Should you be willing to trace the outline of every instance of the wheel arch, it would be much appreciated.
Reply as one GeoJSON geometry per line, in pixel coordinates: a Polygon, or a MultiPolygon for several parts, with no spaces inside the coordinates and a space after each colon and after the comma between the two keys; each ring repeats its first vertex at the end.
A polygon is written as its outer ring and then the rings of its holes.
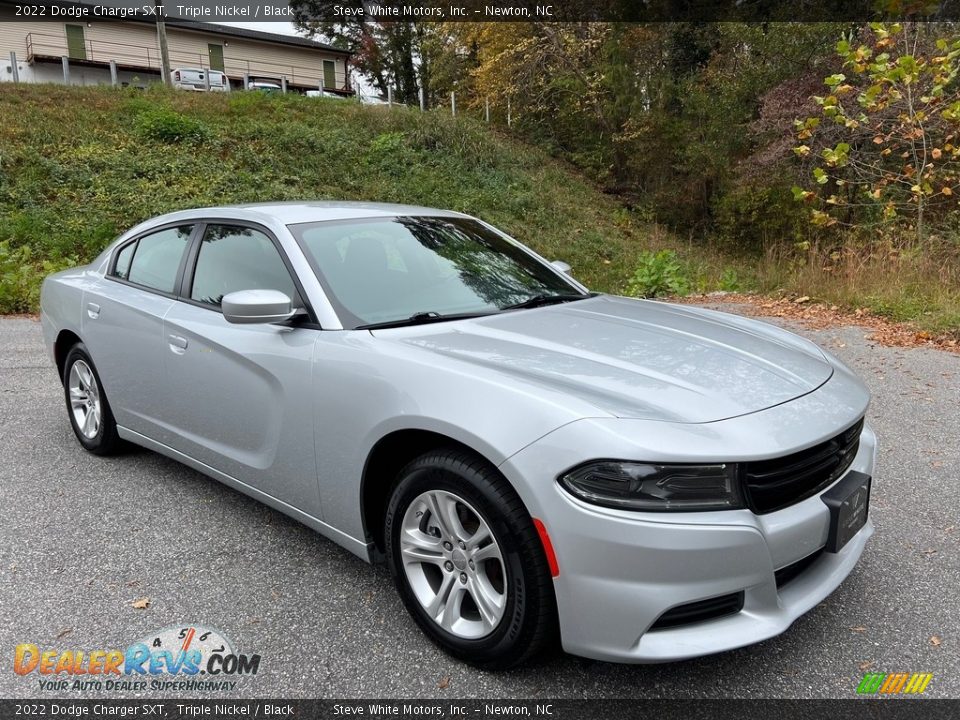
{"type": "Polygon", "coordinates": [[[63,329],[57,335],[54,345],[54,355],[59,377],[62,384],[64,373],[64,367],[67,355],[72,347],[76,344],[82,342],[81,338],[71,330],[63,329]]]}
{"type": "Polygon", "coordinates": [[[371,558],[375,561],[382,561],[384,552],[383,522],[389,498],[389,491],[401,469],[413,460],[427,452],[440,448],[448,448],[468,452],[489,464],[494,470],[498,466],[486,455],[473,446],[441,432],[415,428],[407,428],[393,431],[383,436],[370,449],[363,467],[360,486],[361,518],[365,539],[372,544],[371,558]]]}

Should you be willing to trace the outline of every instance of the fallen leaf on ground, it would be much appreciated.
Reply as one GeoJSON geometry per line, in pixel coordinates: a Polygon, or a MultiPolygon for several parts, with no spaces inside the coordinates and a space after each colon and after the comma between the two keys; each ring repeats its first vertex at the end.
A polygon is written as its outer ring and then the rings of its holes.
{"type": "Polygon", "coordinates": [[[864,626],[860,625],[856,626],[853,626],[849,629],[854,632],[861,633],[866,631],[868,629],[864,626]]]}
{"type": "Polygon", "coordinates": [[[865,672],[869,670],[874,667],[875,667],[875,663],[871,661],[864,661],[859,663],[858,667],[860,671],[865,672]]]}
{"type": "Polygon", "coordinates": [[[713,298],[706,295],[693,295],[680,298],[670,298],[671,302],[685,304],[727,304],[735,306],[733,310],[744,315],[781,317],[798,320],[810,329],[819,330],[854,325],[872,331],[863,338],[882,345],[897,347],[933,347],[953,352],[960,352],[960,344],[956,334],[944,333],[935,335],[912,326],[908,323],[898,323],[874,314],[867,307],[848,310],[813,301],[808,295],[795,299],[735,293],[713,298]]]}
{"type": "Polygon", "coordinates": [[[73,632],[72,628],[67,628],[59,633],[56,637],[57,641],[63,638],[69,634],[73,632]]]}
{"type": "Polygon", "coordinates": [[[940,636],[934,635],[930,637],[929,642],[932,646],[938,647],[942,644],[942,640],[940,636]]]}
{"type": "Polygon", "coordinates": [[[438,683],[438,689],[445,689],[449,686],[451,678],[448,676],[444,676],[438,683]]]}
{"type": "Polygon", "coordinates": [[[134,609],[143,610],[147,609],[151,604],[150,598],[141,598],[132,602],[131,605],[134,609]]]}
{"type": "Polygon", "coordinates": [[[795,305],[796,304],[802,304],[808,302],[811,298],[808,296],[803,296],[794,300],[795,305]]]}

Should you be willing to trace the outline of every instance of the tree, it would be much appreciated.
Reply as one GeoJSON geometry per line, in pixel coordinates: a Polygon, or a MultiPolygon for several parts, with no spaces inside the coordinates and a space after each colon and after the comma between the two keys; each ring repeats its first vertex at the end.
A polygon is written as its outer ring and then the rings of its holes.
{"type": "Polygon", "coordinates": [[[851,37],[842,39],[835,46],[844,71],[826,77],[827,95],[814,97],[821,114],[796,121],[799,144],[793,151],[810,162],[814,189],[794,188],[795,198],[811,204],[811,220],[820,226],[851,225],[909,219],[918,240],[923,242],[930,213],[956,212],[954,196],[960,182],[960,39],[935,36],[937,27],[919,23],[899,24],[873,23],[854,47],[851,37]]]}
{"type": "Polygon", "coordinates": [[[387,96],[388,87],[393,87],[396,101],[411,104],[417,103],[421,85],[427,90],[427,68],[422,61],[421,45],[428,30],[426,24],[404,21],[383,21],[371,20],[367,9],[371,3],[360,0],[294,0],[291,4],[295,27],[310,37],[320,37],[339,47],[353,52],[352,64],[357,71],[369,79],[381,94],[387,96]],[[353,11],[338,21],[316,19],[333,17],[333,5],[353,11]]]}
{"type": "MultiPolygon", "coordinates": [[[[692,23],[654,24],[533,22],[529,23],[462,23],[450,29],[463,54],[476,59],[467,84],[475,107],[487,98],[502,112],[510,101],[515,130],[589,171],[605,188],[640,206],[655,208],[658,219],[686,227],[708,223],[716,200],[734,182],[739,163],[755,150],[749,126],[759,115],[760,99],[768,89],[805,71],[830,50],[842,26],[817,23],[692,23]]],[[[789,181],[783,191],[789,204],[789,181]]]]}

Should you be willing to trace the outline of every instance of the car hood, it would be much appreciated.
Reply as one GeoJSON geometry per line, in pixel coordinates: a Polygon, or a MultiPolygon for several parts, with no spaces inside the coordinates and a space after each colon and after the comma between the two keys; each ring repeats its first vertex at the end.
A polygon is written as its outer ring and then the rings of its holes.
{"type": "Polygon", "coordinates": [[[376,337],[415,346],[434,354],[452,358],[535,385],[577,397],[607,414],[621,417],[691,423],[710,422],[755,412],[789,401],[817,389],[831,377],[834,368],[814,344],[771,325],[721,313],[663,303],[599,295],[586,300],[465,320],[374,332],[376,337]]]}

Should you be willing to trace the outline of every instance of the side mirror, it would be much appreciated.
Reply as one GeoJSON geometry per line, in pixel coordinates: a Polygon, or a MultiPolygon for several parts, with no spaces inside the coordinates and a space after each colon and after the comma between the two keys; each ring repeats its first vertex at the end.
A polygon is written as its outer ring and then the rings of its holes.
{"type": "Polygon", "coordinates": [[[283,293],[276,290],[255,289],[229,293],[222,298],[221,309],[225,319],[230,323],[239,324],[265,324],[282,322],[289,319],[295,314],[289,297],[283,293]]]}
{"type": "Polygon", "coordinates": [[[569,264],[564,261],[560,260],[554,260],[549,264],[555,269],[565,274],[570,275],[572,274],[572,268],[569,264]]]}

